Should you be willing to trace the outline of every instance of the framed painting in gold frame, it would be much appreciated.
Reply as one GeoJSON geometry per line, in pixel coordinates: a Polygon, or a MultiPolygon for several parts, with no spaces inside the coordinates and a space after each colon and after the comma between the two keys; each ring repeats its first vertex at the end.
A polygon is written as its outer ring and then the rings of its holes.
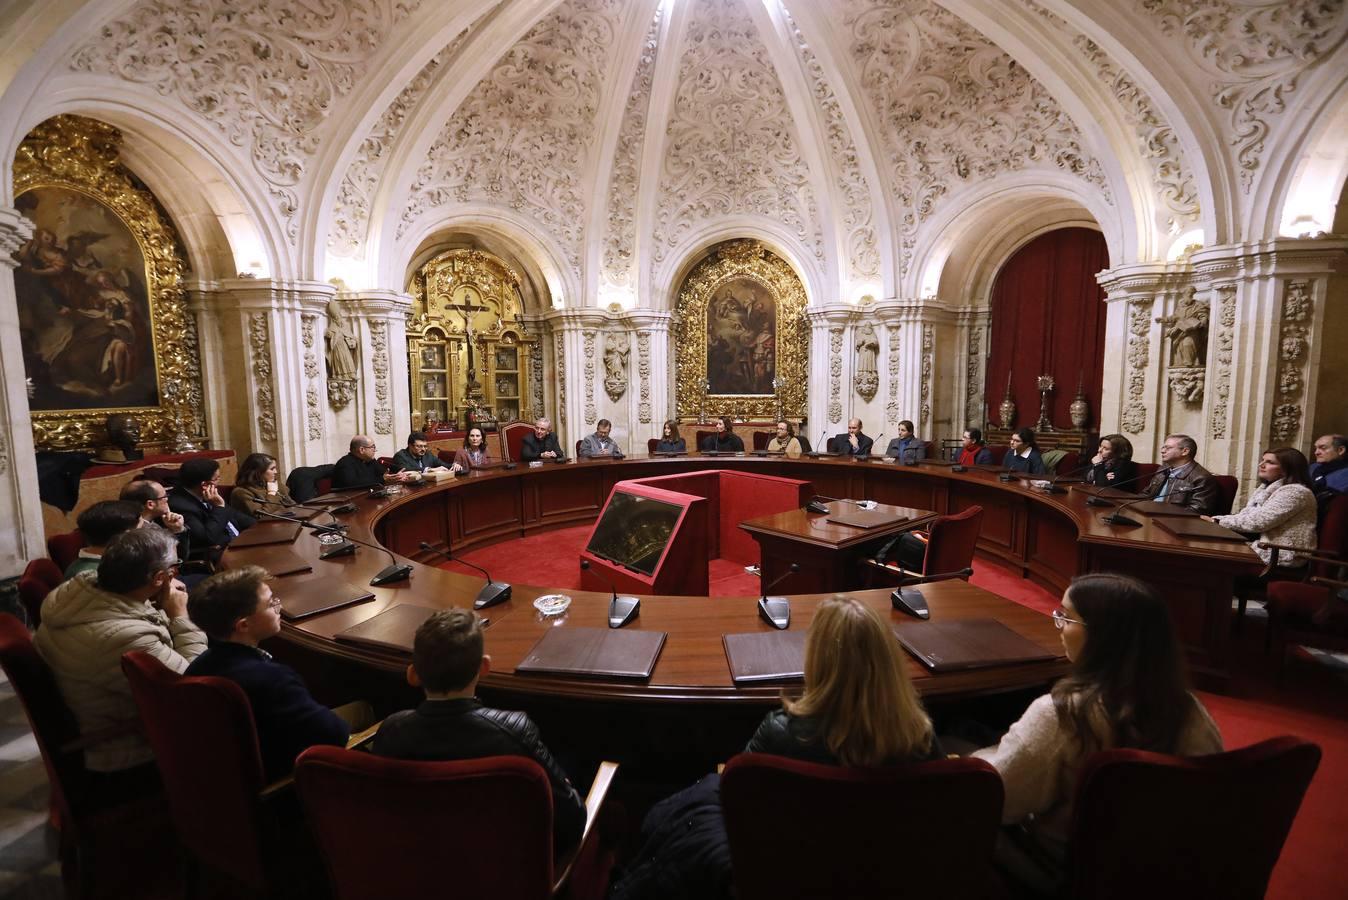
{"type": "Polygon", "coordinates": [[[37,449],[91,449],[107,441],[104,424],[109,414],[124,413],[139,419],[142,441],[151,445],[202,433],[200,375],[194,324],[188,315],[182,288],[184,256],[174,227],[150,192],[119,163],[120,133],[114,127],[82,117],[60,115],[37,126],[21,143],[14,162],[15,205],[34,225],[34,235],[16,254],[15,284],[25,368],[33,390],[30,408],[37,449]]]}
{"type": "Polygon", "coordinates": [[[737,240],[720,244],[692,269],[679,290],[676,305],[676,408],[680,419],[727,415],[760,420],[780,414],[794,418],[805,414],[810,331],[805,316],[807,298],[801,281],[788,264],[755,240],[737,240]]]}

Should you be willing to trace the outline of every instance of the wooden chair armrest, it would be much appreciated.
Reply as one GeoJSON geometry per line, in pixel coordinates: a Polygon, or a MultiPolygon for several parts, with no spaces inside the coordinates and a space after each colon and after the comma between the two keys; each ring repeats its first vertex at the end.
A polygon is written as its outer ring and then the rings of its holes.
{"type": "Polygon", "coordinates": [[[1348,589],[1348,581],[1341,580],[1318,576],[1313,576],[1307,582],[1311,584],[1324,586],[1337,589],[1348,589]]]}
{"type": "Polygon", "coordinates": [[[131,719],[115,723],[92,731],[84,732],[59,748],[61,753],[72,753],[82,751],[111,739],[128,735],[142,733],[142,726],[139,719],[131,719]]]}
{"type": "Polygon", "coordinates": [[[586,819],[581,838],[576,848],[558,869],[554,878],[553,893],[556,896],[567,882],[574,864],[592,838],[595,824],[602,809],[605,799],[619,768],[617,763],[605,761],[601,763],[585,799],[586,819]]]}
{"type": "Polygon", "coordinates": [[[263,801],[267,801],[279,794],[293,789],[294,779],[293,774],[283,777],[265,786],[259,793],[259,799],[263,801]]]}
{"type": "Polygon", "coordinates": [[[1339,554],[1333,551],[1308,550],[1291,546],[1259,541],[1257,545],[1260,548],[1287,552],[1293,555],[1324,562],[1334,562],[1340,559],[1339,554]]]}
{"type": "Polygon", "coordinates": [[[350,736],[346,744],[346,749],[357,749],[372,740],[382,724],[382,720],[361,731],[350,736]]]}

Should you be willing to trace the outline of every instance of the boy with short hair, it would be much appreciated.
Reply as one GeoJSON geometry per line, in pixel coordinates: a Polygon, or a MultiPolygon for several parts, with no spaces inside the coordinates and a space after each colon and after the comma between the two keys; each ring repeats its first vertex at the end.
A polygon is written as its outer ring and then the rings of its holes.
{"type": "Polygon", "coordinates": [[[424,688],[426,699],[416,709],[397,712],[385,718],[374,740],[374,752],[385,757],[425,761],[472,759],[500,755],[525,756],[538,762],[548,776],[553,792],[554,846],[558,853],[577,846],[584,827],[586,812],[583,801],[541,739],[536,727],[525,713],[485,707],[475,696],[476,683],[490,671],[490,658],[483,653],[482,619],[471,610],[452,608],[436,612],[421,625],[415,634],[412,663],[407,670],[407,680],[412,686],[424,688]]]}

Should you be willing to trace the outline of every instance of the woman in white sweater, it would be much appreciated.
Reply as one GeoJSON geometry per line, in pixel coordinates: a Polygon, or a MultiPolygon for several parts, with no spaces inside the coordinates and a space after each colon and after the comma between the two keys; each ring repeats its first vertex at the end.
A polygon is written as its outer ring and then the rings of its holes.
{"type": "MultiPolygon", "coordinates": [[[[1266,565],[1273,565],[1273,550],[1258,547],[1260,541],[1314,551],[1317,545],[1316,534],[1317,504],[1312,490],[1308,463],[1301,451],[1293,448],[1279,448],[1263,452],[1258,468],[1259,485],[1244,508],[1234,514],[1202,518],[1234,530],[1259,534],[1259,538],[1252,545],[1266,565]]],[[[1306,565],[1306,559],[1285,551],[1279,551],[1276,564],[1285,567],[1297,567],[1306,565]]]]}
{"type": "Polygon", "coordinates": [[[1149,584],[1118,574],[1091,574],[1074,579],[1054,616],[1066,654],[1074,669],[1047,694],[1035,700],[997,745],[973,753],[998,769],[1005,786],[1003,821],[1008,826],[998,846],[998,862],[1011,878],[1040,891],[1054,891],[1063,877],[1066,843],[1078,771],[1087,758],[1098,750],[1126,747],[1179,755],[1207,754],[1222,751],[1221,735],[1203,707],[1188,689],[1184,663],[1165,602],[1149,584]]]}

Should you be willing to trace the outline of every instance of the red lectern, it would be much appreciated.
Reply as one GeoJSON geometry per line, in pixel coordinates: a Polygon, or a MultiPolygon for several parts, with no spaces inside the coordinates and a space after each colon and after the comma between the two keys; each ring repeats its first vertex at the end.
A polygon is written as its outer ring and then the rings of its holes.
{"type": "Polygon", "coordinates": [[[706,595],[708,588],[708,540],[706,500],[701,497],[654,488],[628,480],[615,485],[580,557],[590,562],[590,569],[581,571],[581,584],[585,590],[659,594],[706,595]]]}

